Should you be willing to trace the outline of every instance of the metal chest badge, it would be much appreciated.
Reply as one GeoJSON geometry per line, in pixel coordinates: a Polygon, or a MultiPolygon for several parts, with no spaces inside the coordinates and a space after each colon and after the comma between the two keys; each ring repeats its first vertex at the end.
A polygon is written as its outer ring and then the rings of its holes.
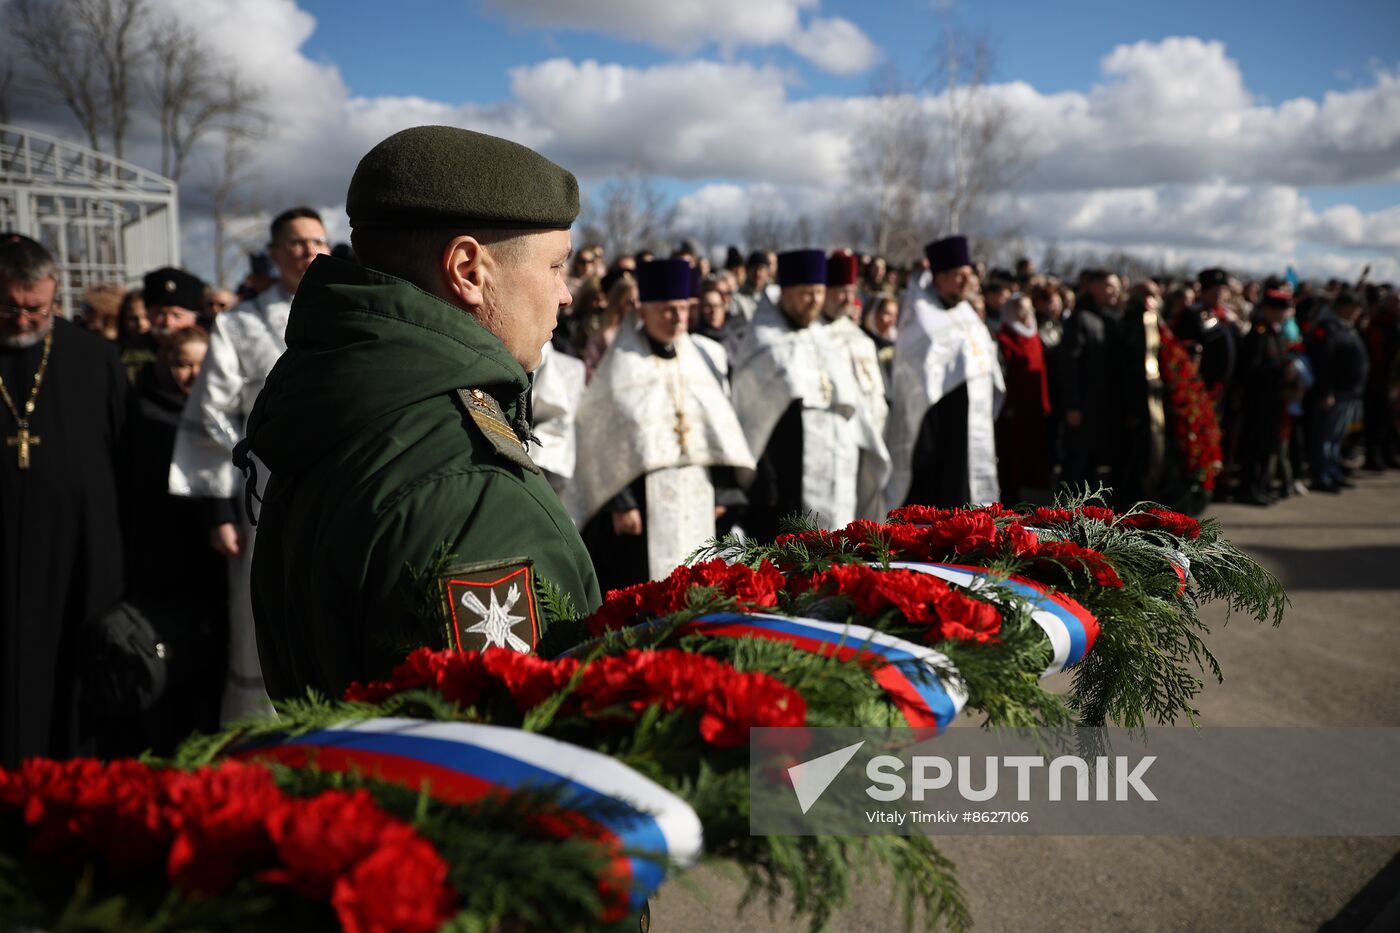
{"type": "Polygon", "coordinates": [[[523,653],[531,653],[538,643],[539,624],[535,593],[533,564],[529,558],[512,558],[508,560],[474,564],[448,570],[439,576],[439,585],[447,610],[447,643],[458,650],[482,650],[488,647],[505,647],[523,653]]]}
{"type": "Polygon", "coordinates": [[[457,394],[470,418],[483,433],[496,452],[511,462],[532,472],[541,473],[540,468],[528,457],[525,444],[506,420],[505,414],[494,397],[478,388],[467,389],[457,389],[457,394]]]}

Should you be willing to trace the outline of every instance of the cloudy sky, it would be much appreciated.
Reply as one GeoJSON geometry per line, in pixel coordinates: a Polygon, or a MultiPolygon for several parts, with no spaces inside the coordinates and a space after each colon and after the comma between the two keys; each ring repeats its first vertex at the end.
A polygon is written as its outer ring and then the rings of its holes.
{"type": "MultiPolygon", "coordinates": [[[[630,168],[648,173],[678,202],[683,224],[715,223],[737,235],[751,202],[779,203],[817,216],[845,186],[879,74],[892,65],[915,83],[928,73],[945,2],[901,0],[872,4],[841,0],[291,0],[150,0],[203,30],[212,45],[267,91],[277,130],[257,158],[258,199],[274,206],[306,201],[324,208],[342,237],[344,190],[358,157],[390,132],[418,123],[450,123],[509,137],[536,148],[577,173],[587,190],[630,168]]],[[[1292,263],[1305,275],[1355,275],[1370,261],[1376,278],[1400,276],[1400,2],[1373,0],[1145,3],[992,1],[954,4],[952,14],[964,29],[987,36],[997,57],[988,93],[1009,108],[1034,164],[998,207],[1000,219],[1034,244],[1102,250],[1121,248],[1173,262],[1219,262],[1262,272],[1292,263]]],[[[187,208],[187,265],[209,272],[208,221],[187,208]]]]}

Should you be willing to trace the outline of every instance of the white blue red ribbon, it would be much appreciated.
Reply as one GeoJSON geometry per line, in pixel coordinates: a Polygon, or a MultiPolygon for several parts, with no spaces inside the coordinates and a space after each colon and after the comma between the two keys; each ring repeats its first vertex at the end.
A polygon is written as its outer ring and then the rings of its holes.
{"type": "Polygon", "coordinates": [[[951,661],[938,651],[865,627],[771,614],[713,613],[679,626],[678,633],[698,633],[713,637],[751,637],[786,642],[806,651],[851,661],[863,657],[885,662],[874,669],[871,676],[888,693],[911,727],[943,729],[959,714],[968,697],[951,661]]]}
{"type": "Polygon", "coordinates": [[[1099,626],[1095,617],[1078,602],[1039,583],[1020,576],[998,578],[986,569],[961,565],[908,562],[892,562],[891,567],[930,574],[955,585],[976,591],[994,582],[1027,600],[1031,605],[1032,618],[1044,631],[1052,646],[1052,659],[1043,676],[1061,672],[1079,661],[1087,654],[1099,632],[1099,626]]]}
{"type": "Polygon", "coordinates": [[[638,907],[660,885],[670,864],[686,868],[697,860],[703,849],[702,826],[695,811],[679,797],[610,756],[522,730],[492,725],[390,718],[347,723],[238,752],[239,757],[278,761],[295,767],[311,765],[330,771],[355,771],[372,778],[428,792],[433,798],[450,802],[471,802],[496,792],[532,789],[556,792],[558,805],[587,823],[601,842],[616,842],[622,855],[617,864],[631,890],[632,905],[638,907]]]}

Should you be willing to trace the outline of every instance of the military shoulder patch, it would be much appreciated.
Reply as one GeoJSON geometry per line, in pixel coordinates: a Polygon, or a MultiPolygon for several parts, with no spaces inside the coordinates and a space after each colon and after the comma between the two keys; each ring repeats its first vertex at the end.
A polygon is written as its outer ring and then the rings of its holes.
{"type": "Polygon", "coordinates": [[[481,650],[487,647],[506,647],[524,653],[531,653],[538,644],[540,629],[535,590],[535,576],[531,559],[521,557],[449,568],[441,572],[438,583],[447,613],[447,645],[458,650],[481,650]]]}
{"type": "Polygon", "coordinates": [[[456,391],[469,416],[497,452],[511,462],[535,473],[541,473],[540,468],[528,457],[525,444],[517,435],[511,425],[506,421],[504,412],[494,397],[478,388],[467,389],[463,388],[456,391]]]}

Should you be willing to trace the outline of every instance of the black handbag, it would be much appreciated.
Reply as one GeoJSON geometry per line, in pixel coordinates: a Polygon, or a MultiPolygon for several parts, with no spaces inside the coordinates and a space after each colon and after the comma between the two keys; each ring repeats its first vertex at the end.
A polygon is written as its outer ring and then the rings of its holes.
{"type": "Polygon", "coordinates": [[[125,716],[148,711],[162,698],[170,682],[173,650],[144,612],[128,602],[122,602],[98,617],[90,626],[84,678],[84,694],[93,710],[101,716],[125,716]]]}

